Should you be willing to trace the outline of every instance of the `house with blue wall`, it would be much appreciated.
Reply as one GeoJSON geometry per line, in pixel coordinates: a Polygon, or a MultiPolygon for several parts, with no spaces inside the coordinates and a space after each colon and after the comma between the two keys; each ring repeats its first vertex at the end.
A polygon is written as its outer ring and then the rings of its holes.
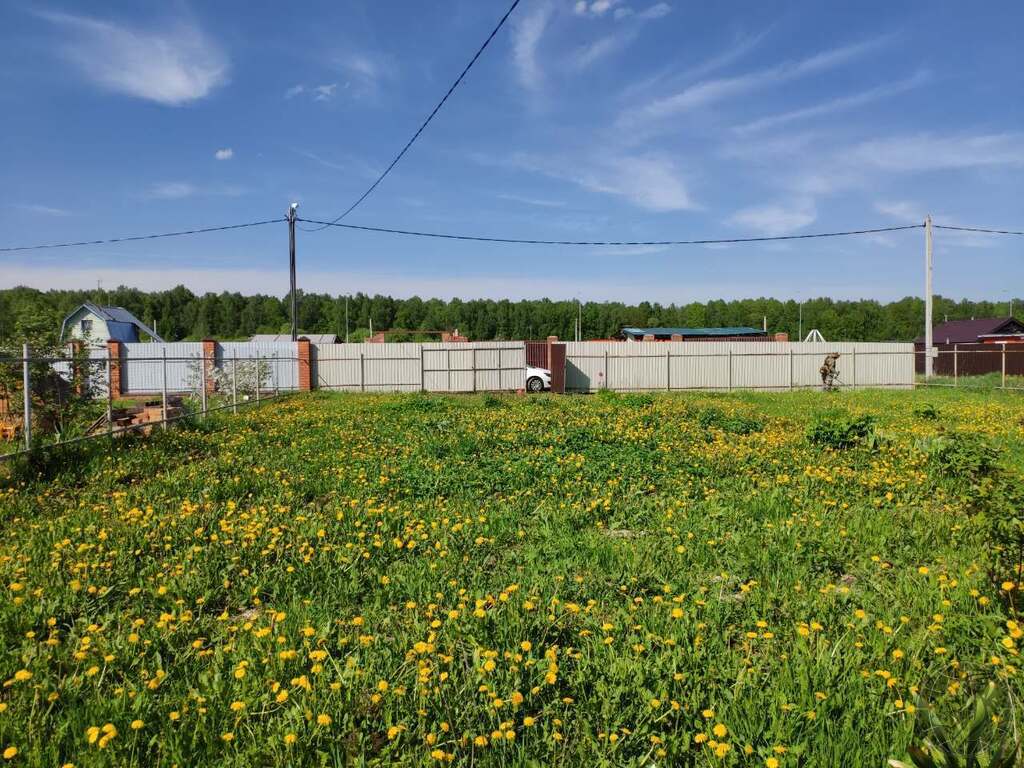
{"type": "Polygon", "coordinates": [[[61,341],[82,341],[91,346],[103,346],[109,339],[127,343],[142,341],[140,333],[146,334],[152,341],[162,343],[163,339],[152,329],[127,310],[120,307],[103,307],[89,302],[85,302],[68,315],[63,322],[61,332],[61,341]]]}

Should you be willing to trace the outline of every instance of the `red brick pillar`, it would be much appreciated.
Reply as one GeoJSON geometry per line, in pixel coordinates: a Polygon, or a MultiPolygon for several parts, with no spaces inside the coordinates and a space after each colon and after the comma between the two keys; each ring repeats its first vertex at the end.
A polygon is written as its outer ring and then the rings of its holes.
{"type": "Polygon", "coordinates": [[[202,369],[203,383],[208,394],[212,394],[215,390],[215,383],[213,374],[216,358],[216,341],[211,339],[205,339],[202,341],[203,353],[203,362],[202,369]]]}
{"type": "Polygon", "coordinates": [[[298,387],[300,391],[307,391],[311,390],[311,347],[309,339],[305,338],[299,338],[296,343],[297,347],[298,377],[298,387]]]}
{"type": "Polygon", "coordinates": [[[107,344],[110,363],[110,396],[115,397],[119,396],[123,393],[121,377],[121,357],[122,347],[121,342],[114,340],[108,340],[107,344]]]}
{"type": "Polygon", "coordinates": [[[546,366],[549,371],[552,367],[552,348],[553,344],[558,342],[558,337],[555,335],[548,335],[546,342],[547,342],[546,353],[547,364],[546,366]]]}

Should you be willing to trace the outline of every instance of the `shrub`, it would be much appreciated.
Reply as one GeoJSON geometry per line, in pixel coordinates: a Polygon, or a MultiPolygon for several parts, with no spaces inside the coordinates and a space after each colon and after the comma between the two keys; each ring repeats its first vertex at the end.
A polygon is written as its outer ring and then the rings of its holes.
{"type": "Polygon", "coordinates": [[[757,419],[739,414],[727,414],[717,408],[712,407],[701,411],[698,417],[698,422],[705,430],[718,429],[731,434],[745,435],[755,432],[761,432],[764,428],[764,423],[757,419]]]}
{"type": "Polygon", "coordinates": [[[828,413],[819,416],[808,429],[807,436],[811,443],[836,449],[846,449],[860,445],[877,446],[878,440],[875,431],[875,421],[871,415],[853,416],[849,414],[828,413]]]}

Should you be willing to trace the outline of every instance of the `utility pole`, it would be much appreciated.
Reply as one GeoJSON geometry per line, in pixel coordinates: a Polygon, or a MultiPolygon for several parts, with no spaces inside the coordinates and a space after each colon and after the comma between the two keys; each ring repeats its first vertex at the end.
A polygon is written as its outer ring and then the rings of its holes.
{"type": "Polygon", "coordinates": [[[798,337],[797,341],[803,341],[802,326],[802,308],[803,302],[802,298],[799,304],[798,317],[798,337]]]}
{"type": "Polygon", "coordinates": [[[933,270],[933,251],[932,220],[929,214],[924,221],[925,233],[925,378],[931,378],[933,374],[933,292],[932,288],[933,270]]]}
{"type": "Polygon", "coordinates": [[[290,287],[291,325],[291,339],[294,343],[297,339],[297,302],[296,279],[296,251],[295,244],[296,216],[298,203],[293,203],[288,207],[287,218],[289,229],[290,287]]]}

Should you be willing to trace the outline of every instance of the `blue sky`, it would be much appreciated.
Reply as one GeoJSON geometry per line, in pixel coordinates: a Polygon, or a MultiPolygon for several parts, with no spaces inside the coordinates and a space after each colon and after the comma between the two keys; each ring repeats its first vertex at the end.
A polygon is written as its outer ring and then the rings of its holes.
{"type": "MultiPolygon", "coordinates": [[[[702,3],[673,0],[525,0],[405,159],[347,223],[544,239],[678,239],[793,234],[920,222],[927,211],[946,224],[1024,228],[1024,56],[1019,41],[1024,5],[1019,2],[702,3]]],[[[409,137],[508,6],[505,0],[456,0],[433,3],[349,0],[285,6],[267,3],[5,3],[0,6],[0,246],[155,232],[279,217],[292,199],[309,218],[333,218],[357,198],[409,137]]],[[[893,298],[922,292],[923,233],[916,230],[852,239],[722,247],[570,248],[428,241],[332,229],[299,235],[299,286],[308,291],[389,293],[398,296],[525,297],[681,301],[768,295],[893,298]]],[[[184,283],[194,291],[287,292],[287,234],[282,224],[247,231],[82,249],[0,255],[0,286],[83,287],[124,283],[150,289],[184,283]]],[[[1024,293],[1024,239],[937,231],[935,289],[946,296],[995,298],[1024,293]]]]}

